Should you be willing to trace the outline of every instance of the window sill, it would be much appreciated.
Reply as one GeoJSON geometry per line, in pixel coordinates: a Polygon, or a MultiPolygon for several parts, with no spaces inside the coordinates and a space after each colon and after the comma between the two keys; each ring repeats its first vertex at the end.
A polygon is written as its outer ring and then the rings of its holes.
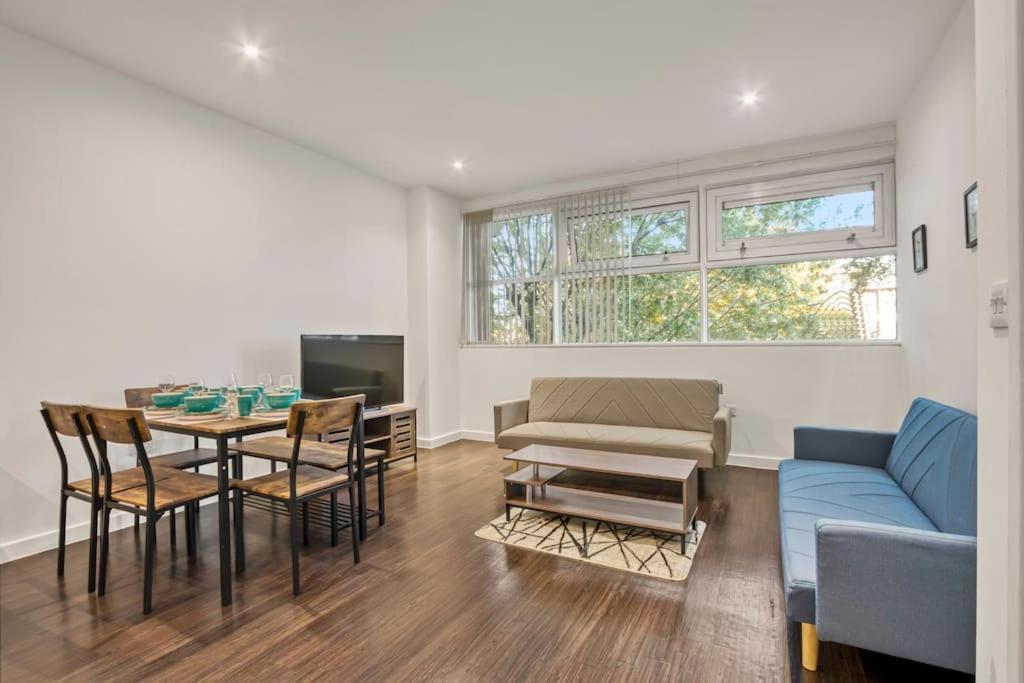
{"type": "Polygon", "coordinates": [[[783,348],[806,347],[849,347],[864,348],[887,347],[901,347],[900,340],[786,340],[784,341],[724,341],[702,342],[654,342],[570,344],[460,344],[460,348],[469,350],[482,349],[568,349],[591,348],[641,349],[662,348],[706,348],[739,347],[764,347],[783,348]]]}

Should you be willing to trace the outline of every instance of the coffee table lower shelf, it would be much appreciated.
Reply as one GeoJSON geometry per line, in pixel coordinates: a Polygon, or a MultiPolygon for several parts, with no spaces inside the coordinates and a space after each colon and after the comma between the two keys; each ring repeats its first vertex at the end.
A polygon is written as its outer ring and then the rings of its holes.
{"type": "Polygon", "coordinates": [[[512,495],[505,499],[506,507],[516,507],[650,529],[673,534],[684,534],[692,528],[693,520],[685,520],[682,505],[660,501],[635,498],[582,490],[560,488],[552,485],[547,485],[542,493],[534,494],[529,501],[526,495],[512,495]]]}

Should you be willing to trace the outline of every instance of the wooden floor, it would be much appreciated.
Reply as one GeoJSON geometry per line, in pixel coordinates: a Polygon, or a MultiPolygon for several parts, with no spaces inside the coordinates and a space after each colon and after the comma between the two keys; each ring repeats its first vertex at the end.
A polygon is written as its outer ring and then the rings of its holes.
{"type": "MultiPolygon", "coordinates": [[[[86,545],[70,546],[65,581],[55,578],[55,553],[47,552],[0,567],[0,677],[6,683],[25,680],[196,680],[239,679],[287,681],[305,679],[380,681],[787,681],[791,677],[778,565],[778,534],[774,472],[729,467],[705,474],[699,518],[709,523],[687,581],[679,583],[657,580],[474,538],[475,529],[502,513],[500,451],[490,444],[462,442],[422,453],[418,464],[397,464],[388,473],[388,523],[365,541],[362,564],[353,567],[347,537],[334,549],[319,531],[301,558],[305,593],[292,598],[286,520],[261,511],[246,512],[247,572],[235,585],[235,604],[222,609],[219,599],[215,508],[202,510],[201,555],[197,563],[188,563],[183,542],[172,552],[161,522],[153,616],[141,616],[141,545],[130,529],[112,535],[110,587],[104,599],[87,595],[85,588],[86,545]]],[[[837,645],[823,643],[818,674],[801,674],[806,681],[962,680],[939,671],[837,645]]]]}

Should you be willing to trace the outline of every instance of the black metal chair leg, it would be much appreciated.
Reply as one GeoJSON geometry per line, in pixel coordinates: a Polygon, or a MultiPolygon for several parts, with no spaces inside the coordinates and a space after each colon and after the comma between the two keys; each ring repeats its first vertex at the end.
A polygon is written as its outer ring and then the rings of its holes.
{"type": "Polygon", "coordinates": [[[308,502],[304,501],[302,504],[302,541],[304,546],[309,546],[309,535],[308,512],[308,502]]]}
{"type": "Polygon", "coordinates": [[[351,530],[354,564],[360,563],[359,538],[358,525],[356,519],[358,513],[358,509],[356,505],[355,491],[351,483],[348,487],[350,512],[350,526],[351,530]]]}
{"type": "Polygon", "coordinates": [[[291,547],[292,562],[293,584],[293,595],[299,595],[301,589],[300,585],[299,566],[299,531],[298,508],[296,503],[293,501],[289,503],[290,513],[290,525],[291,547]]]}
{"type": "Polygon", "coordinates": [[[385,522],[385,504],[384,481],[384,471],[385,469],[383,456],[378,458],[377,475],[378,501],[378,525],[383,526],[385,522]]]}
{"type": "Polygon", "coordinates": [[[57,558],[57,577],[63,577],[64,573],[65,558],[66,536],[67,497],[62,491],[60,498],[59,523],[58,557],[57,558]]]}
{"type": "Polygon", "coordinates": [[[194,556],[194,534],[192,514],[192,504],[190,503],[184,506],[183,510],[185,518],[186,549],[187,557],[192,559],[194,556]]]}
{"type": "Polygon", "coordinates": [[[144,581],[143,612],[146,616],[152,612],[152,593],[154,556],[156,536],[156,527],[157,515],[148,512],[146,523],[147,523],[144,568],[144,581]]]}
{"type": "Polygon", "coordinates": [[[136,536],[138,536],[140,532],[140,516],[136,514],[134,522],[134,532],[136,536]]]}
{"type": "Polygon", "coordinates": [[[95,501],[90,501],[90,508],[89,554],[88,580],[87,579],[88,593],[93,593],[96,589],[96,576],[98,533],[98,518],[100,510],[95,501]]]}
{"type": "Polygon", "coordinates": [[[170,544],[172,548],[176,547],[176,517],[174,509],[171,509],[169,513],[169,522],[170,544]]]}
{"type": "Polygon", "coordinates": [[[105,595],[106,583],[107,565],[109,545],[109,531],[110,509],[103,504],[102,517],[102,522],[101,543],[98,574],[98,583],[97,592],[99,596],[105,595]]]}
{"type": "Polygon", "coordinates": [[[330,493],[331,544],[332,547],[337,545],[338,541],[338,526],[337,522],[338,510],[338,493],[336,489],[330,493]]]}

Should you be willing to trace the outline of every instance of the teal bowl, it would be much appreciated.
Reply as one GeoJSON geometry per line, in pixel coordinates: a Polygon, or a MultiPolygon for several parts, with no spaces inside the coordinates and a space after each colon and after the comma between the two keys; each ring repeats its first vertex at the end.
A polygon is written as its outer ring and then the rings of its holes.
{"type": "Polygon", "coordinates": [[[213,394],[212,395],[190,396],[184,398],[184,402],[186,409],[190,412],[209,412],[219,407],[222,399],[219,395],[213,394]]]}
{"type": "Polygon", "coordinates": [[[295,396],[296,400],[298,400],[302,398],[302,389],[297,387],[292,392],[295,396]]]}
{"type": "Polygon", "coordinates": [[[239,395],[250,395],[258,399],[263,393],[263,389],[258,386],[245,386],[239,388],[239,395]]]}
{"type": "Polygon", "coordinates": [[[185,395],[185,392],[166,392],[164,393],[154,393],[151,398],[154,406],[162,408],[168,408],[180,406],[185,395]]]}
{"type": "Polygon", "coordinates": [[[294,392],[289,392],[285,393],[267,393],[264,398],[268,406],[272,409],[278,410],[288,408],[295,402],[297,397],[294,392]]]}

